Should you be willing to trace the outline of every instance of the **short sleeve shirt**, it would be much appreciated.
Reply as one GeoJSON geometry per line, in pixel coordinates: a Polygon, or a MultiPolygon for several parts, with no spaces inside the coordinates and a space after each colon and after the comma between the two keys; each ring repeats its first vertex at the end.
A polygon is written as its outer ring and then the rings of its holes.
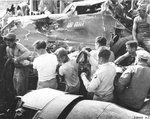
{"type": "Polygon", "coordinates": [[[58,64],[57,57],[53,54],[45,53],[47,54],[40,55],[39,57],[35,58],[35,60],[33,62],[33,68],[36,69],[37,69],[38,73],[39,82],[40,81],[45,81],[50,80],[56,77],[56,68],[58,64]]]}
{"type": "Polygon", "coordinates": [[[109,63],[111,62],[104,64],[100,65],[98,69],[93,76],[92,80],[89,84],[88,88],[86,89],[90,92],[95,92],[95,94],[100,95],[110,94],[112,93],[114,88],[113,84],[114,78],[116,74],[116,69],[114,63],[109,63]]]}
{"type": "Polygon", "coordinates": [[[64,76],[65,79],[68,86],[70,86],[74,87],[78,85],[79,84],[78,69],[78,64],[77,64],[75,59],[72,59],[67,62],[63,64],[62,65],[59,70],[59,74],[63,76],[64,76]]]}

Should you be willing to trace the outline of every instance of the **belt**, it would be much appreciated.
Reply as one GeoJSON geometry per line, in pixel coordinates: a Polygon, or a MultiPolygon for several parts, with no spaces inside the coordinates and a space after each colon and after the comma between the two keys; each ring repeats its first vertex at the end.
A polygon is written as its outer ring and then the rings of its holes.
{"type": "Polygon", "coordinates": [[[112,92],[108,94],[100,94],[94,93],[94,95],[98,97],[103,98],[107,96],[114,94],[112,92]]]}

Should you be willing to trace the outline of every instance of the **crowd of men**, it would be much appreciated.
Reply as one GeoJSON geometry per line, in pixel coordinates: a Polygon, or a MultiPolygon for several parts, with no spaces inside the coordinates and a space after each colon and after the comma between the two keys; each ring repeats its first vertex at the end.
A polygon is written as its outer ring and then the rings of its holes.
{"type": "MultiPolygon", "coordinates": [[[[7,57],[15,66],[13,78],[13,84],[17,95],[25,95],[28,91],[28,81],[29,67],[34,69],[34,73],[37,73],[38,77],[37,86],[36,84],[37,89],[46,88],[60,89],[60,83],[65,83],[65,89],[63,90],[72,94],[84,94],[82,89],[85,88],[85,91],[88,95],[88,92],[93,92],[92,99],[101,101],[114,102],[120,105],[132,110],[137,111],[142,108],[144,104],[150,93],[150,80],[149,76],[150,72],[150,61],[149,46],[146,41],[150,41],[150,17],[147,12],[147,4],[141,3],[136,10],[137,10],[138,14],[134,19],[132,34],[132,39],[130,39],[125,43],[127,52],[123,55],[117,58],[111,49],[111,48],[106,46],[108,40],[104,37],[99,36],[95,38],[95,49],[91,50],[90,48],[84,47],[79,51],[69,52],[68,49],[62,48],[57,48],[55,52],[47,53],[47,43],[41,39],[41,41],[37,41],[32,45],[34,49],[34,54],[29,51],[26,47],[19,43],[19,40],[17,39],[15,34],[9,33],[5,36],[3,38],[7,46],[6,49],[7,57]],[[88,60],[90,64],[90,76],[84,69],[79,71],[79,64],[77,60],[81,52],[86,53],[88,60]],[[125,70],[121,71],[122,75],[117,79],[117,82],[115,82],[118,71],[118,65],[125,60],[127,60],[125,70]],[[143,48],[139,48],[140,45],[143,48]]],[[[105,2],[113,5],[114,0],[109,0],[105,2]]],[[[84,63],[81,65],[85,65],[84,63]]]]}

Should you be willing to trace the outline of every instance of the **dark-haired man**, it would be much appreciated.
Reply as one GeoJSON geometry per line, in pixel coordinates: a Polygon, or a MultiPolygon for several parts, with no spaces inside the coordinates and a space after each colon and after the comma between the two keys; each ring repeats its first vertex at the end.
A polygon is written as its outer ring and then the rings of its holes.
{"type": "Polygon", "coordinates": [[[123,55],[117,58],[114,62],[116,64],[123,65],[121,66],[126,66],[130,65],[135,62],[136,53],[138,45],[139,44],[135,41],[129,41],[127,42],[126,43],[126,48],[127,52],[123,55]]]}
{"type": "MultiPolygon", "coordinates": [[[[91,74],[93,75],[97,69],[98,67],[97,68],[98,64],[98,55],[99,51],[103,48],[107,49],[111,49],[110,48],[106,46],[107,42],[106,38],[104,37],[102,37],[98,36],[97,38],[96,36],[95,43],[95,50],[93,50],[89,53],[90,55],[89,60],[92,67],[91,68],[91,74]]],[[[109,62],[114,62],[115,58],[114,54],[111,50],[110,53],[109,62]]]]}
{"type": "Polygon", "coordinates": [[[99,66],[97,70],[93,76],[91,81],[88,80],[85,73],[83,72],[81,75],[81,79],[82,79],[85,86],[88,92],[94,92],[94,96],[93,98],[94,100],[107,101],[113,101],[113,95],[114,85],[113,87],[114,78],[116,74],[116,69],[114,64],[110,62],[109,63],[110,51],[107,49],[103,48],[99,51],[98,56],[98,60],[99,66]]]}
{"type": "Polygon", "coordinates": [[[36,41],[33,45],[35,50],[38,54],[39,55],[38,57],[34,59],[33,64],[33,68],[37,70],[38,74],[38,84],[37,89],[44,88],[51,88],[56,89],[57,87],[56,72],[56,68],[58,64],[57,59],[57,57],[53,54],[49,54],[46,50],[46,42],[44,41],[36,41]]]}
{"type": "MultiPolygon", "coordinates": [[[[95,47],[96,51],[91,51],[91,53],[89,54],[93,55],[93,57],[97,58],[98,61],[98,53],[101,48],[104,47],[109,49],[110,48],[106,46],[107,42],[106,38],[104,37],[102,37],[98,36],[97,38],[96,36],[95,43],[95,47]]],[[[109,52],[111,53],[109,58],[109,62],[113,62],[115,59],[114,53],[111,51],[109,52]]]]}

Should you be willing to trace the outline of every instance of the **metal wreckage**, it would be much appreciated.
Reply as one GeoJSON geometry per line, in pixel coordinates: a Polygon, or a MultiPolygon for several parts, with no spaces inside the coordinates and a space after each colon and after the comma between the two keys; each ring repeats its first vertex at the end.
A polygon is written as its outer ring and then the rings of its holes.
{"type": "MultiPolygon", "coordinates": [[[[40,15],[17,17],[13,17],[9,18],[9,24],[3,28],[6,29],[10,29],[10,31],[16,34],[18,39],[26,46],[30,49],[32,49],[31,45],[34,41],[39,40],[47,40],[51,48],[54,44],[58,46],[61,44],[66,43],[70,45],[77,46],[82,43],[87,46],[94,47],[94,41],[95,37],[100,36],[104,36],[108,39],[108,44],[111,44],[112,39],[112,35],[116,34],[114,26],[119,28],[123,30],[125,35],[131,34],[130,30],[124,27],[129,24],[121,24],[119,20],[114,18],[111,14],[108,14],[101,12],[101,5],[106,0],[95,0],[91,2],[82,2],[78,3],[78,2],[73,3],[66,8],[62,14],[53,14],[48,16],[46,15],[40,15]],[[76,15],[72,14],[77,11],[76,15]]],[[[51,89],[41,89],[32,91],[23,96],[19,97],[11,102],[10,106],[14,107],[6,111],[9,115],[8,117],[12,119],[73,119],[118,119],[134,119],[139,118],[146,119],[150,118],[146,115],[142,114],[128,110],[115,104],[106,102],[89,100],[85,99],[83,96],[77,95],[72,95],[65,92],[51,89]]],[[[146,110],[148,107],[144,107],[141,111],[146,110]]]]}
{"type": "Polygon", "coordinates": [[[78,44],[83,43],[89,46],[94,46],[94,40],[96,36],[105,36],[108,40],[108,45],[111,40],[112,35],[116,33],[115,32],[114,26],[116,26],[116,25],[122,29],[126,29],[123,25],[119,23],[119,21],[114,18],[109,14],[104,14],[100,12],[101,10],[101,6],[104,2],[106,0],[96,0],[91,2],[91,0],[89,1],[75,2],[71,4],[65,9],[63,13],[59,14],[53,14],[48,16],[46,15],[22,16],[24,17],[12,17],[8,19],[9,24],[6,26],[7,28],[11,27],[11,32],[14,32],[23,44],[31,44],[36,40],[47,40],[48,42],[59,41],[73,45],[80,45],[78,44]],[[75,11],[77,15],[74,15],[75,11]]]}

